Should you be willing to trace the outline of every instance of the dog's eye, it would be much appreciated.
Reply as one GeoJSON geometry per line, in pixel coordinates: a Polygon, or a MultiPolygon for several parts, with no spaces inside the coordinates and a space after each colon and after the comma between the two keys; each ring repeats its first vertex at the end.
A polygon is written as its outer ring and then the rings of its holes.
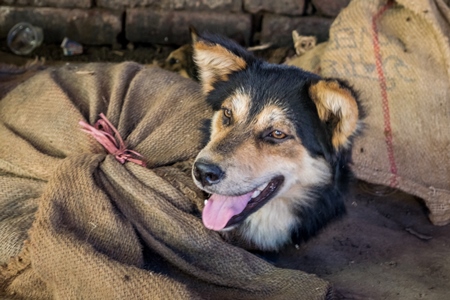
{"type": "Polygon", "coordinates": [[[169,64],[172,65],[179,63],[179,60],[174,58],[172,58],[169,60],[169,64]]]}
{"type": "Polygon", "coordinates": [[[268,136],[275,139],[282,140],[280,139],[284,139],[288,136],[286,134],[281,131],[277,130],[273,130],[275,131],[270,132],[268,136]]]}
{"type": "Polygon", "coordinates": [[[223,113],[225,117],[230,118],[232,117],[232,113],[230,109],[224,108],[223,109],[223,113]]]}
{"type": "Polygon", "coordinates": [[[231,110],[226,108],[222,108],[223,113],[222,122],[223,120],[223,125],[227,126],[230,125],[232,116],[232,114],[231,110]]]}

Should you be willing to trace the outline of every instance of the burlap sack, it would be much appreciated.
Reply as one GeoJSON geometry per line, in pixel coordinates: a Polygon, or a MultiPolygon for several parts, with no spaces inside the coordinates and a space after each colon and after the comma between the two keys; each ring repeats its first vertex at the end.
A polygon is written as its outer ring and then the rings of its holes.
{"type": "Polygon", "coordinates": [[[217,233],[205,229],[199,217],[204,195],[195,187],[190,176],[190,161],[201,147],[200,125],[212,113],[205,105],[197,83],[156,68],[145,68],[132,62],[118,65],[91,64],[80,67],[72,66],[41,71],[13,89],[8,83],[9,92],[0,101],[0,263],[8,263],[0,268],[0,299],[313,299],[324,299],[332,296],[329,284],[315,276],[300,271],[276,268],[253,254],[224,242],[217,233]],[[128,162],[122,165],[91,136],[80,130],[79,120],[93,124],[102,111],[117,128],[129,148],[137,151],[146,158],[147,168],[128,162]]]}
{"type": "Polygon", "coordinates": [[[444,225],[450,223],[450,130],[448,125],[450,121],[450,49],[449,45],[450,27],[450,9],[443,0],[399,0],[395,2],[378,0],[354,0],[338,17],[332,25],[330,32],[330,40],[306,55],[292,61],[290,63],[319,73],[324,76],[343,78],[350,82],[359,92],[367,111],[366,128],[362,137],[356,140],[353,155],[353,170],[359,178],[373,183],[391,186],[423,198],[430,211],[430,220],[437,225],[444,225]]]}

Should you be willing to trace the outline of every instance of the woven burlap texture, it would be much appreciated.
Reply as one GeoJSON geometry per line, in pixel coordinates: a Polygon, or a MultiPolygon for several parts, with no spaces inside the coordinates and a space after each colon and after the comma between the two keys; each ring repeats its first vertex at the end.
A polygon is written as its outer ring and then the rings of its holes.
{"type": "Polygon", "coordinates": [[[338,17],[332,25],[329,41],[319,46],[303,56],[288,62],[328,77],[336,77],[348,80],[360,93],[360,97],[367,111],[366,126],[363,136],[356,140],[353,155],[353,169],[358,178],[374,183],[395,187],[424,199],[430,213],[430,220],[437,225],[445,225],[450,223],[450,141],[450,108],[449,104],[450,94],[450,9],[444,1],[440,0],[399,0],[395,2],[375,0],[354,0],[338,17]]]}
{"type": "Polygon", "coordinates": [[[323,299],[332,295],[328,283],[312,275],[300,271],[277,268],[247,251],[224,242],[218,233],[205,229],[199,217],[204,197],[191,180],[189,163],[199,150],[203,139],[200,129],[205,119],[211,117],[211,111],[205,104],[197,83],[157,68],[147,68],[134,63],[116,64],[93,64],[52,68],[39,72],[7,93],[0,103],[0,263],[6,263],[0,270],[0,297],[10,299],[292,299],[323,299]],[[129,149],[137,151],[146,158],[147,168],[131,163],[121,164],[108,154],[94,138],[80,130],[79,120],[94,124],[101,112],[118,128],[129,149]]]}

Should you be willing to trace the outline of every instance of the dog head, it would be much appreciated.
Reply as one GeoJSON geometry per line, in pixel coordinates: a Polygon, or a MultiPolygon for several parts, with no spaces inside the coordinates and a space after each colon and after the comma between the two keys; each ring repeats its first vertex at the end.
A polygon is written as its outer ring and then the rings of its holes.
{"type": "Polygon", "coordinates": [[[162,67],[168,70],[179,73],[182,77],[189,78],[198,81],[197,67],[193,61],[193,50],[192,46],[195,42],[198,36],[197,31],[193,26],[189,27],[191,42],[192,43],[186,44],[171,52],[166,59],[162,67]]]}
{"type": "MultiPolygon", "coordinates": [[[[204,208],[202,217],[205,227],[217,231],[236,231],[259,250],[276,250],[291,240],[292,233],[300,226],[313,222],[327,223],[336,213],[308,216],[298,212],[316,206],[315,202],[322,201],[314,194],[325,187],[333,188],[338,185],[339,168],[346,167],[352,139],[359,127],[359,109],[353,91],[341,81],[323,78],[294,67],[270,64],[260,60],[233,42],[216,36],[201,36],[193,43],[194,59],[198,67],[200,81],[208,102],[215,111],[211,121],[209,142],[198,155],[193,167],[193,177],[197,186],[211,195],[204,208]]],[[[326,203],[329,210],[342,210],[342,201],[336,199],[336,204],[326,203]]]]}

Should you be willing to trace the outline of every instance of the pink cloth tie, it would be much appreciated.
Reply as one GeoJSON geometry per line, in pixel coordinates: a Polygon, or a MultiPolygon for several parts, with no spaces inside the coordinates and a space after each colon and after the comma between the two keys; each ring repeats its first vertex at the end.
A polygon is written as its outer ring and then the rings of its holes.
{"type": "Polygon", "coordinates": [[[79,124],[84,128],[80,129],[90,134],[105,148],[108,153],[114,155],[117,161],[123,164],[127,161],[135,163],[144,167],[146,167],[146,164],[143,159],[143,156],[137,152],[126,148],[125,144],[118,131],[109,121],[103,113],[100,113],[100,119],[92,126],[83,121],[79,121],[79,124]]]}

